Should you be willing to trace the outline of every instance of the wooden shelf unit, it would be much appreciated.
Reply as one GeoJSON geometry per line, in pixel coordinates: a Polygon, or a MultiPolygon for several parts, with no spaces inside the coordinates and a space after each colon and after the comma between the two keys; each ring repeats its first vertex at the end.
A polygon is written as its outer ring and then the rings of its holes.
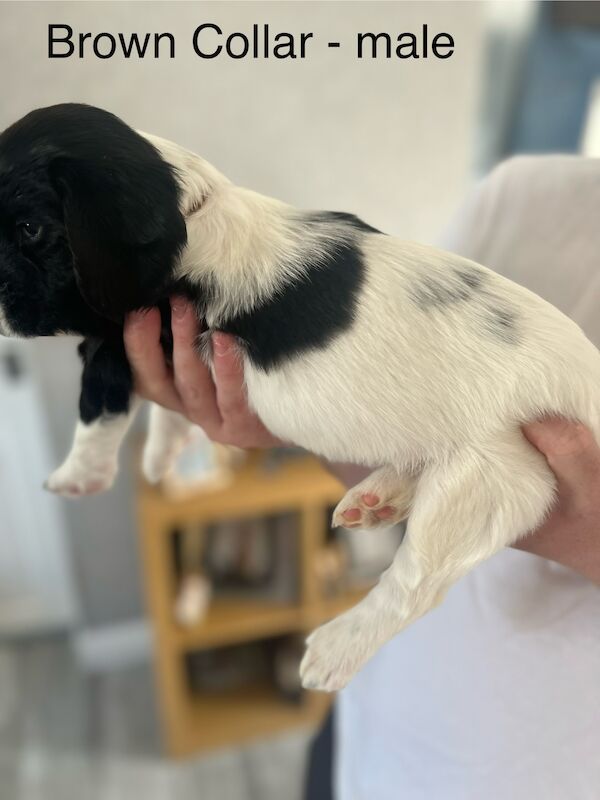
{"type": "Polygon", "coordinates": [[[306,693],[298,706],[287,703],[279,697],[274,687],[262,684],[234,691],[202,695],[192,694],[187,681],[184,662],[186,654],[199,650],[247,642],[292,633],[306,634],[317,625],[355,603],[365,592],[355,590],[328,600],[321,597],[315,570],[315,557],[325,541],[329,523],[326,512],[344,495],[342,486],[312,456],[299,456],[286,460],[274,469],[267,467],[264,454],[252,453],[228,486],[176,501],[140,479],[138,489],[139,529],[145,576],[147,603],[154,630],[155,669],[165,748],[173,756],[184,756],[207,748],[224,746],[252,738],[270,735],[293,726],[317,723],[329,704],[326,694],[306,693]],[[177,588],[172,545],[172,534],[191,525],[204,526],[220,521],[269,516],[293,511],[299,516],[299,595],[297,603],[281,603],[242,599],[216,599],[200,624],[192,628],[183,628],[174,621],[173,610],[177,588]]]}

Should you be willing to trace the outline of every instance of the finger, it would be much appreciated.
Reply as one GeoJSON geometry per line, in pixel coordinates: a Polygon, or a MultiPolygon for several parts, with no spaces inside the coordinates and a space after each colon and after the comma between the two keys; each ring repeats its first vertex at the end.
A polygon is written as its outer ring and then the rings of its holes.
{"type": "Polygon", "coordinates": [[[153,308],[146,311],[135,311],[126,316],[124,328],[124,342],[128,359],[133,372],[136,389],[140,395],[171,409],[178,410],[182,407],[177,396],[171,375],[166,363],[160,340],[161,328],[161,317],[159,309],[153,308]]]}
{"type": "Polygon", "coordinates": [[[589,495],[589,488],[600,480],[600,449],[591,432],[584,425],[559,418],[552,418],[531,423],[524,427],[525,436],[546,458],[559,483],[559,490],[565,490],[573,495],[580,496],[589,495]]]}
{"type": "Polygon", "coordinates": [[[212,437],[218,433],[222,422],[217,403],[215,387],[209,369],[202,360],[197,350],[196,344],[199,333],[199,323],[193,306],[187,301],[181,298],[173,298],[171,302],[173,343],[173,362],[175,386],[184,408],[186,416],[202,427],[207,434],[212,437]]]}
{"type": "Polygon", "coordinates": [[[221,333],[215,333],[212,338],[215,379],[217,394],[217,403],[224,422],[229,429],[237,429],[250,419],[254,422],[254,416],[248,407],[244,381],[243,365],[241,361],[234,337],[221,333]]]}

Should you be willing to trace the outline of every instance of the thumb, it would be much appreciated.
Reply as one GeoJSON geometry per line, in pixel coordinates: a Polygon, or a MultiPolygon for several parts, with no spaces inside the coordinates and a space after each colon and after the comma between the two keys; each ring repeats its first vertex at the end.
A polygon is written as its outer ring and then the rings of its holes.
{"type": "Polygon", "coordinates": [[[589,497],[590,487],[598,485],[600,478],[600,450],[591,431],[583,425],[560,418],[550,418],[526,424],[523,431],[529,442],[544,455],[559,484],[559,492],[566,492],[572,496],[589,497]]]}

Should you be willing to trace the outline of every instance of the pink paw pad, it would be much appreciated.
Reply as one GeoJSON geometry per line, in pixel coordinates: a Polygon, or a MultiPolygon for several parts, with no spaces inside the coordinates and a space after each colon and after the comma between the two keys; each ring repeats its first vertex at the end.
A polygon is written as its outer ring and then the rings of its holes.
{"type": "Polygon", "coordinates": [[[361,510],[355,507],[354,508],[350,508],[344,511],[343,514],[344,519],[351,521],[358,521],[361,516],[361,510]]]}
{"type": "Polygon", "coordinates": [[[106,488],[104,481],[100,480],[90,482],[86,488],[87,494],[94,494],[102,492],[106,488]]]}
{"type": "Polygon", "coordinates": [[[378,496],[372,493],[364,493],[361,497],[363,503],[368,507],[373,507],[379,504],[380,500],[378,496]]]}
{"type": "Polygon", "coordinates": [[[391,517],[395,512],[392,506],[387,505],[375,511],[376,516],[380,519],[386,519],[391,517]]]}

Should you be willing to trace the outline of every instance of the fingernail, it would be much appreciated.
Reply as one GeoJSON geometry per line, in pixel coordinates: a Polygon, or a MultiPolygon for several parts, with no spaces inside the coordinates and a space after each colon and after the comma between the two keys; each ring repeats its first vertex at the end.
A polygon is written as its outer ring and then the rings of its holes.
{"type": "Polygon", "coordinates": [[[173,316],[177,319],[182,319],[185,315],[188,309],[188,305],[186,301],[182,298],[171,298],[171,311],[173,316]]]}
{"type": "Polygon", "coordinates": [[[230,349],[230,345],[226,335],[215,333],[212,338],[213,347],[216,355],[220,357],[224,356],[228,353],[230,349]]]}

